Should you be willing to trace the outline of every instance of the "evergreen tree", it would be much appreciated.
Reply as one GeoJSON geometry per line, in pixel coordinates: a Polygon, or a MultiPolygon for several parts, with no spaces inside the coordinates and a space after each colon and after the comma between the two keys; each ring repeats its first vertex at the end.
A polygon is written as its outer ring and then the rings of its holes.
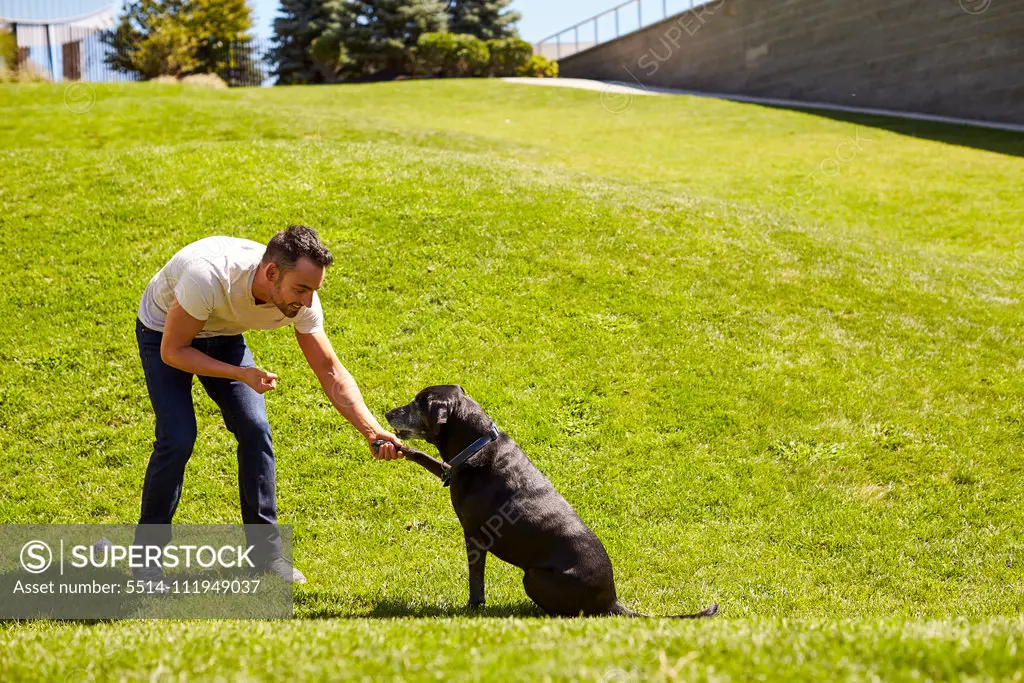
{"type": "Polygon", "coordinates": [[[341,0],[281,0],[279,15],[274,21],[274,37],[270,57],[276,64],[274,73],[277,77],[277,84],[319,83],[325,81],[323,70],[318,68],[310,53],[313,43],[326,31],[332,28],[341,7],[341,0]]]}
{"type": "Polygon", "coordinates": [[[451,32],[456,33],[470,34],[484,40],[498,39],[518,37],[518,33],[514,25],[521,17],[520,12],[507,9],[513,0],[452,0],[449,12],[449,27],[451,32]]]}
{"type": "Polygon", "coordinates": [[[325,82],[332,83],[342,79],[345,67],[350,64],[346,48],[342,43],[342,36],[345,28],[351,26],[356,20],[353,7],[348,2],[337,2],[332,6],[330,15],[320,36],[314,40],[310,48],[309,53],[316,68],[325,82]]]}
{"type": "Polygon", "coordinates": [[[380,79],[390,78],[411,72],[412,50],[423,33],[444,31],[447,23],[446,6],[444,0],[347,0],[338,29],[339,42],[344,47],[348,63],[345,70],[350,76],[380,79]]]}

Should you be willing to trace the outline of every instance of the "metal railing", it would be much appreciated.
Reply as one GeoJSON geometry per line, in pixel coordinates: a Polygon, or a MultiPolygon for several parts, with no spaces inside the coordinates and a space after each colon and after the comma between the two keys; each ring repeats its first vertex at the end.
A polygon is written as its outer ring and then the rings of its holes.
{"type": "Polygon", "coordinates": [[[535,44],[535,52],[556,60],[634,32],[671,16],[703,4],[708,0],[627,0],[627,1],[551,35],[543,39],[535,44]]]}

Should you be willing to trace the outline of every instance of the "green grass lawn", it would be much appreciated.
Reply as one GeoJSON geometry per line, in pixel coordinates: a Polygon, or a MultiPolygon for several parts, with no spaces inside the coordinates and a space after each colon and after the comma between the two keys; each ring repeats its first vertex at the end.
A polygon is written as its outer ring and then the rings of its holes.
{"type": "MultiPolygon", "coordinates": [[[[295,529],[295,561],[310,581],[297,589],[293,622],[7,622],[0,624],[0,677],[80,680],[310,677],[662,680],[777,678],[1020,679],[1024,668],[1024,579],[1021,265],[1024,260],[1024,135],[861,117],[840,118],[690,97],[637,97],[623,114],[603,109],[599,93],[469,80],[352,86],[215,91],[151,85],[93,86],[94,107],[67,106],[61,86],[0,87],[0,320],[0,523],[135,523],[154,426],[132,331],[139,298],[148,280],[180,246],[206,235],[227,234],[263,241],[291,222],[315,226],[336,257],[321,293],[329,336],[378,418],[428,384],[459,383],[529,455],[604,542],[614,564],[620,598],[637,611],[670,615],[721,602],[720,618],[696,623],[618,619],[548,620],[525,597],[518,570],[490,558],[483,615],[466,615],[466,551],[446,490],[411,463],[374,461],[358,433],[332,409],[288,331],[247,334],[258,364],[281,378],[267,400],[277,453],[279,517],[295,529]]],[[[197,383],[198,437],[176,522],[240,522],[233,439],[197,383]]]]}

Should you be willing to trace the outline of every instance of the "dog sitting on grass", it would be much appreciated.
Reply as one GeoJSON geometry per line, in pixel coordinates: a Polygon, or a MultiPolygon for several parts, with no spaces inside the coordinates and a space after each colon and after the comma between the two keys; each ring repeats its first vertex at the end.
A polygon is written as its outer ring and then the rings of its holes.
{"type": "MultiPolygon", "coordinates": [[[[551,616],[625,615],[635,617],[649,616],[631,611],[617,599],[611,563],[603,544],[509,436],[499,431],[477,403],[456,384],[423,388],[410,403],[387,412],[386,418],[400,439],[423,439],[437,448],[444,462],[405,446],[399,449],[405,458],[416,462],[450,486],[452,504],[464,531],[469,571],[469,610],[485,603],[484,586],[485,561],[488,552],[524,570],[523,584],[530,599],[551,616]]],[[[713,617],[719,608],[716,602],[699,613],[670,616],[685,619],[713,617]]]]}

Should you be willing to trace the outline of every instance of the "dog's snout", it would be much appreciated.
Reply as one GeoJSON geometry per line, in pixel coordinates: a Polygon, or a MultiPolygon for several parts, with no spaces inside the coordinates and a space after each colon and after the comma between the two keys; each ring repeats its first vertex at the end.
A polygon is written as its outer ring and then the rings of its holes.
{"type": "Polygon", "coordinates": [[[404,425],[410,421],[411,413],[410,406],[407,404],[393,408],[385,413],[385,417],[392,426],[399,426],[404,425]]]}
{"type": "Polygon", "coordinates": [[[423,438],[424,434],[424,426],[415,408],[414,404],[406,404],[386,411],[385,416],[389,424],[399,437],[403,439],[408,438],[423,438]]]}

